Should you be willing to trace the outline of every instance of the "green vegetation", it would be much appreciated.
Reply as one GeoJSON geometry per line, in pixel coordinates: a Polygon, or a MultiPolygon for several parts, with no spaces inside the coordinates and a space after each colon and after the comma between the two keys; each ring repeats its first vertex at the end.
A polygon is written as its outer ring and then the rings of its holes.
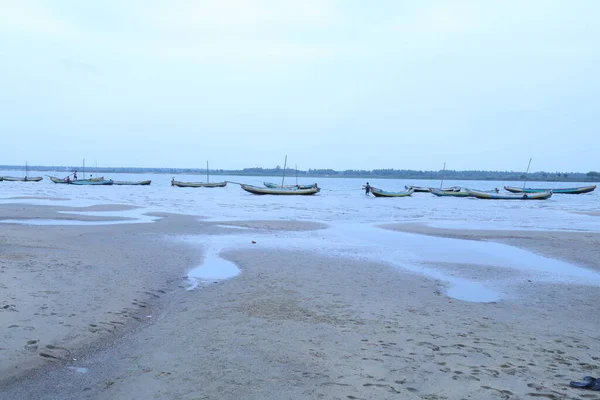
{"type": "MultiPolygon", "coordinates": [[[[536,172],[528,173],[509,171],[492,171],[472,170],[462,171],[450,170],[426,171],[401,169],[350,170],[338,171],[330,169],[297,170],[298,177],[333,177],[372,178],[430,179],[461,180],[528,181],[591,182],[600,181],[600,172],[592,171],[586,173],[574,172],[536,172]]],[[[206,174],[206,168],[150,168],[128,167],[86,167],[86,173],[143,173],[188,174],[206,174]]],[[[282,176],[283,170],[279,165],[274,168],[245,168],[241,170],[226,170],[222,169],[210,170],[211,175],[267,176],[282,176]]],[[[62,171],[69,172],[75,170],[80,170],[79,166],[28,166],[29,171],[62,171]]],[[[23,170],[23,166],[0,165],[0,170],[23,170]]],[[[296,170],[292,168],[286,168],[286,176],[291,177],[296,176],[296,170]]]]}

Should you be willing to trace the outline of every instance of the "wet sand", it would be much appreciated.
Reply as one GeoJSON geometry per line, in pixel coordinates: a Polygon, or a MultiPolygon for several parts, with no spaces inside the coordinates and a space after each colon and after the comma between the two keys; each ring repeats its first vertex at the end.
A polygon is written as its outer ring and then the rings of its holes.
{"type": "MultiPolygon", "coordinates": [[[[119,399],[142,398],[167,399],[470,399],[600,399],[599,394],[568,388],[568,381],[588,375],[600,375],[599,296],[597,287],[524,281],[518,297],[491,303],[462,302],[445,296],[439,282],[377,262],[329,256],[315,251],[273,251],[262,248],[260,240],[251,250],[225,252],[222,256],[238,265],[242,274],[232,279],[207,283],[195,291],[186,291],[185,272],[202,260],[201,249],[173,239],[179,235],[221,235],[238,233],[224,224],[276,232],[323,229],[323,224],[277,221],[206,222],[196,217],[165,214],[157,223],[101,226],[41,226],[0,225],[0,275],[4,297],[0,306],[0,322],[3,328],[0,398],[77,399],[119,399]]],[[[400,225],[387,228],[456,238],[498,241],[592,268],[597,267],[598,234],[553,232],[455,231],[400,225]]],[[[27,211],[52,220],[54,206],[27,211]]],[[[471,266],[481,279],[499,272],[471,266]]],[[[0,220],[12,214],[12,204],[0,206],[0,220]]],[[[446,265],[448,270],[465,266],[446,265]]]]}

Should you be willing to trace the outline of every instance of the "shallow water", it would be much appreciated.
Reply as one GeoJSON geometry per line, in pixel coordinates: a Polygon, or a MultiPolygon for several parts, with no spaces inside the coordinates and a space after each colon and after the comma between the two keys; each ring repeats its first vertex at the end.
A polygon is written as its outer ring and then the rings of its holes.
{"type": "MultiPolygon", "coordinates": [[[[419,192],[408,198],[377,198],[365,196],[361,188],[365,179],[319,178],[318,182],[323,191],[315,196],[257,196],[242,191],[238,185],[229,183],[226,188],[178,188],[170,186],[171,175],[157,174],[112,174],[109,178],[116,180],[135,180],[152,179],[152,186],[75,186],[55,184],[47,180],[37,183],[25,182],[0,182],[0,203],[23,203],[43,205],[82,207],[99,204],[129,204],[142,208],[124,211],[63,212],[72,215],[89,215],[128,219],[108,221],[40,220],[6,220],[1,222],[40,224],[101,225],[110,224],[152,222],[159,218],[147,216],[147,212],[172,212],[207,217],[209,221],[220,221],[219,227],[232,228],[232,234],[195,237],[185,239],[205,251],[205,261],[191,270],[188,277],[192,288],[203,282],[230,278],[240,273],[236,265],[220,257],[221,252],[231,249],[252,249],[251,238],[260,238],[258,246],[271,249],[290,250],[305,250],[322,254],[388,263],[394,267],[436,279],[444,285],[447,295],[460,300],[488,302],[525,293],[515,294],[518,286],[529,279],[555,283],[573,283],[600,286],[600,274],[577,266],[539,256],[524,250],[501,244],[415,235],[376,228],[376,224],[400,222],[423,223],[437,227],[464,229],[494,229],[596,231],[600,230],[600,217],[576,214],[580,212],[600,211],[600,191],[582,195],[555,195],[547,201],[493,201],[470,198],[447,198],[419,192]],[[306,232],[272,232],[225,224],[235,220],[302,220],[328,223],[330,229],[306,232]],[[488,279],[478,278],[476,266],[490,268],[499,272],[488,279]],[[9,199],[20,196],[69,198],[63,201],[36,199],[9,199]]],[[[437,181],[390,180],[370,180],[371,185],[389,190],[403,189],[404,185],[437,186],[437,181]]],[[[519,184],[515,182],[471,181],[467,182],[447,181],[447,185],[486,189],[519,184]]],[[[221,176],[214,179],[261,185],[263,181],[277,181],[274,177],[233,177],[221,176]]],[[[202,181],[205,177],[192,175],[177,175],[177,180],[202,181]]],[[[534,185],[554,185],[538,183],[534,185]]]]}
{"type": "MultiPolygon", "coordinates": [[[[580,212],[600,211],[600,190],[581,195],[555,195],[547,201],[520,201],[484,200],[469,198],[437,197],[429,193],[417,193],[405,198],[376,198],[365,195],[361,188],[366,180],[350,178],[314,178],[301,179],[300,184],[317,181],[322,190],[316,196],[256,196],[243,191],[238,185],[230,183],[224,188],[179,188],[170,186],[171,174],[103,174],[115,180],[135,180],[152,179],[151,186],[78,186],[55,184],[46,178],[40,182],[0,182],[0,203],[14,202],[38,204],[80,206],[109,203],[129,204],[142,206],[148,211],[162,211],[202,216],[221,221],[247,219],[255,220],[288,219],[330,222],[358,222],[379,223],[400,222],[433,223],[437,226],[480,229],[537,229],[588,231],[600,230],[600,217],[576,214],[580,212]],[[18,196],[57,197],[74,199],[70,201],[26,200],[6,200],[18,196]]],[[[382,179],[369,181],[374,186],[389,190],[403,189],[404,185],[439,186],[439,181],[382,179]]],[[[485,190],[506,185],[520,186],[518,182],[472,181],[446,181],[444,185],[476,188],[485,190]]],[[[265,181],[278,181],[278,177],[215,176],[210,180],[219,181],[225,180],[260,185],[265,181]]],[[[530,186],[583,186],[591,183],[547,183],[535,182],[530,186]]],[[[206,178],[201,175],[175,175],[178,180],[202,181],[206,178]]],[[[19,175],[20,171],[0,171],[4,175],[19,175]]],[[[64,176],[64,172],[57,172],[53,175],[64,176]]]]}

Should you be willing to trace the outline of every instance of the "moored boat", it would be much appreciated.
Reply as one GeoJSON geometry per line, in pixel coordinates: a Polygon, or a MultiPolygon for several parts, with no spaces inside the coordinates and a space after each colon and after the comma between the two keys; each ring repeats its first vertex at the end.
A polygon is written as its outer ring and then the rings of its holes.
{"type": "Polygon", "coordinates": [[[200,188],[198,187],[211,188],[224,187],[227,185],[227,181],[221,182],[210,183],[202,182],[190,182],[176,181],[172,178],[171,185],[174,186],[181,187],[185,187],[200,188]]]}
{"type": "Polygon", "coordinates": [[[535,193],[508,194],[501,194],[493,192],[492,193],[488,192],[481,191],[469,189],[464,189],[474,197],[481,199],[487,199],[510,200],[544,200],[549,198],[552,196],[552,192],[550,191],[535,193]]]}
{"type": "Polygon", "coordinates": [[[22,177],[24,178],[18,177],[6,176],[2,176],[1,178],[0,176],[0,181],[12,181],[31,182],[37,182],[41,181],[44,177],[22,177]]]}
{"type": "Polygon", "coordinates": [[[371,186],[370,191],[375,197],[404,197],[412,195],[413,192],[414,194],[414,189],[410,188],[404,191],[394,192],[386,191],[376,188],[372,187],[371,186]]]}
{"type": "Polygon", "coordinates": [[[287,188],[266,188],[250,185],[240,184],[241,188],[246,191],[254,194],[261,195],[313,195],[319,192],[320,188],[316,185],[311,188],[307,189],[287,188]]]}
{"type": "Polygon", "coordinates": [[[472,196],[469,192],[460,190],[461,191],[449,190],[445,190],[441,189],[431,188],[431,193],[437,196],[444,197],[442,196],[457,197],[470,197],[472,196]]]}
{"type": "Polygon", "coordinates": [[[290,189],[310,189],[316,186],[317,186],[317,184],[301,185],[280,185],[273,183],[267,182],[263,182],[264,186],[268,188],[272,188],[277,189],[275,188],[290,189]]]}
{"type": "Polygon", "coordinates": [[[145,180],[141,181],[113,181],[113,185],[149,185],[151,184],[151,180],[145,180]]]}
{"type": "Polygon", "coordinates": [[[591,185],[589,186],[578,187],[566,188],[556,188],[552,189],[550,188],[520,188],[508,186],[504,186],[504,189],[510,192],[515,193],[538,193],[550,191],[554,194],[580,194],[592,192],[596,189],[596,185],[591,185]]]}
{"type": "Polygon", "coordinates": [[[98,186],[113,185],[113,181],[111,180],[99,180],[96,179],[92,180],[72,180],[68,183],[72,185],[93,185],[98,186]]]}

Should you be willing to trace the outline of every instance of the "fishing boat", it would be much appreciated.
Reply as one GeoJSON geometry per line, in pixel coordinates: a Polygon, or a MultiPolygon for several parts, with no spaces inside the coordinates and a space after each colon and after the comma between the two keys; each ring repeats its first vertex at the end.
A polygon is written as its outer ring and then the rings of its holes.
{"type": "Polygon", "coordinates": [[[487,199],[510,200],[546,200],[552,196],[552,191],[541,192],[537,193],[506,194],[493,193],[468,189],[464,189],[474,197],[481,199],[487,199]]]}
{"type": "Polygon", "coordinates": [[[319,192],[320,188],[315,184],[312,188],[307,189],[287,188],[266,188],[250,185],[240,184],[241,188],[246,191],[254,194],[261,195],[313,195],[319,192]]]}
{"type": "Polygon", "coordinates": [[[20,177],[4,176],[0,177],[0,182],[1,180],[8,181],[12,181],[31,182],[37,182],[41,181],[44,177],[29,177],[28,174],[28,166],[26,162],[25,167],[25,177],[20,177]]]}
{"type": "Polygon", "coordinates": [[[375,197],[404,197],[412,195],[413,192],[414,194],[414,189],[410,188],[404,191],[394,192],[386,191],[376,188],[372,187],[371,186],[370,191],[375,197]]]}
{"type": "Polygon", "coordinates": [[[12,181],[31,182],[37,182],[41,181],[44,177],[22,177],[24,178],[18,177],[6,176],[2,176],[1,178],[0,176],[0,180],[8,181],[12,181]]]}
{"type": "Polygon", "coordinates": [[[151,184],[151,180],[146,180],[142,181],[113,181],[113,185],[143,185],[141,186],[149,185],[151,184]]]}
{"type": "Polygon", "coordinates": [[[432,190],[429,188],[413,186],[405,186],[406,191],[407,190],[411,189],[415,192],[429,192],[432,190]]]}
{"type": "Polygon", "coordinates": [[[171,184],[172,186],[183,187],[188,187],[197,188],[201,187],[208,188],[224,187],[228,184],[227,183],[226,181],[222,182],[209,183],[205,182],[190,182],[176,181],[172,178],[171,184]]]}
{"type": "Polygon", "coordinates": [[[508,186],[504,186],[504,189],[510,192],[515,193],[537,193],[550,191],[554,194],[580,194],[592,192],[596,189],[596,185],[592,185],[590,186],[577,187],[569,188],[556,188],[552,189],[548,188],[520,188],[508,186]]]}
{"type": "Polygon", "coordinates": [[[89,179],[91,180],[73,180],[69,182],[69,184],[74,185],[78,185],[82,186],[85,185],[104,186],[109,185],[113,185],[114,182],[111,180],[103,180],[93,179],[95,180],[89,179]]]}
{"type": "Polygon", "coordinates": [[[294,189],[292,188],[301,189],[310,189],[316,186],[318,184],[302,185],[278,185],[274,183],[267,182],[263,182],[264,186],[268,188],[279,188],[294,189]]]}
{"type": "Polygon", "coordinates": [[[83,185],[87,184],[84,182],[103,182],[107,181],[103,177],[99,177],[87,179],[71,179],[69,174],[69,176],[64,178],[58,178],[53,176],[49,176],[50,180],[54,183],[59,184],[76,184],[83,185]]]}
{"type": "Polygon", "coordinates": [[[470,197],[472,196],[469,192],[460,190],[459,191],[431,188],[431,193],[437,196],[444,197],[442,196],[457,197],[470,197]]]}
{"type": "Polygon", "coordinates": [[[176,181],[173,177],[171,182],[171,186],[182,187],[188,187],[197,188],[201,187],[208,188],[213,188],[224,187],[227,185],[227,181],[210,183],[209,180],[209,165],[207,160],[206,167],[207,182],[190,182],[176,181]]]}

